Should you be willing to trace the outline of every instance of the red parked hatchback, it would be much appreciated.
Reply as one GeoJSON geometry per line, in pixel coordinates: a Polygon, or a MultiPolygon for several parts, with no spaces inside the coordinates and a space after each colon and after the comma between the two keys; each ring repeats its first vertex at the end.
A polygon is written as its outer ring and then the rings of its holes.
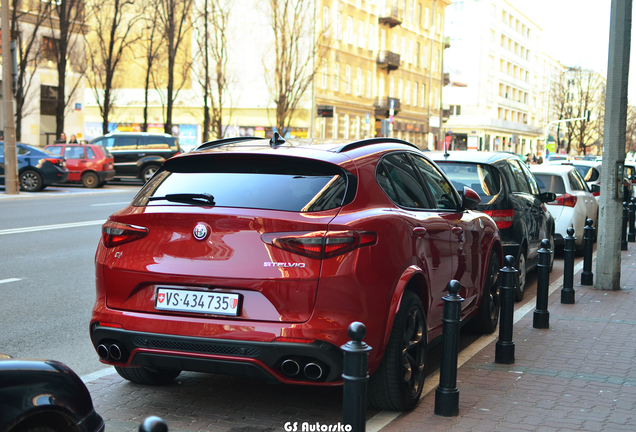
{"type": "Polygon", "coordinates": [[[493,219],[474,209],[480,198],[468,187],[460,195],[436,165],[422,152],[407,142],[386,138],[347,142],[338,141],[284,140],[277,135],[271,140],[242,137],[205,143],[195,151],[170,158],[141,190],[129,206],[108,217],[96,255],[96,300],[90,326],[91,339],[102,362],[113,365],[121,376],[136,383],[163,384],[175,379],[182,370],[242,375],[286,383],[320,385],[342,385],[342,345],[350,340],[346,330],[353,321],[363,322],[368,330],[365,340],[373,349],[369,355],[369,401],[379,409],[402,410],[413,408],[421,395],[428,346],[441,336],[443,300],[448,282],[454,278],[462,283],[462,319],[481,333],[496,330],[499,309],[498,276],[502,260],[501,240],[493,219]]]}
{"type": "Polygon", "coordinates": [[[115,174],[114,165],[114,158],[103,146],[90,144],[85,145],[75,144],[53,144],[45,146],[45,149],[57,155],[63,156],[66,161],[66,166],[69,171],[69,175],[68,182],[81,182],[86,188],[94,188],[101,187],[114,178],[115,174]]]}

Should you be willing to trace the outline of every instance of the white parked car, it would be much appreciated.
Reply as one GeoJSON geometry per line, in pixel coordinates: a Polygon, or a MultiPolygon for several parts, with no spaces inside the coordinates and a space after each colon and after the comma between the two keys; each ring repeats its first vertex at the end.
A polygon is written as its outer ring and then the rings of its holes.
{"type": "Polygon", "coordinates": [[[591,218],[594,222],[594,227],[597,228],[598,216],[598,203],[585,180],[574,166],[569,164],[558,165],[554,164],[546,164],[542,165],[531,165],[530,168],[536,179],[541,192],[554,192],[557,196],[557,200],[545,204],[555,220],[555,245],[563,246],[568,227],[572,226],[575,231],[575,243],[577,251],[582,252],[584,245],[583,237],[586,219],[591,218]]]}

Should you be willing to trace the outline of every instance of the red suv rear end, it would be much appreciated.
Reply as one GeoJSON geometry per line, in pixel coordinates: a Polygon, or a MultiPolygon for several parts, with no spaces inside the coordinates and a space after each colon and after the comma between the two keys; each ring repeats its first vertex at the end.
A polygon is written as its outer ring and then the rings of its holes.
{"type": "Polygon", "coordinates": [[[103,226],[103,235],[96,254],[97,297],[90,325],[91,338],[102,362],[114,365],[121,376],[137,383],[160,384],[173,380],[182,370],[243,375],[291,384],[341,385],[342,357],[340,346],[348,342],[347,326],[358,320],[367,326],[366,342],[373,347],[369,357],[371,402],[378,408],[404,410],[415,406],[422,388],[427,346],[442,334],[442,297],[451,278],[462,282],[463,318],[477,317],[469,325],[485,333],[496,330],[498,306],[498,275],[502,257],[499,233],[490,217],[472,210],[479,198],[468,188],[461,197],[438,168],[415,147],[399,140],[377,139],[348,143],[289,142],[239,138],[205,144],[198,150],[169,159],[126,208],[112,215],[103,226]]]}
{"type": "Polygon", "coordinates": [[[68,182],[78,182],[83,183],[84,187],[93,188],[101,187],[109,181],[113,179],[115,175],[114,164],[114,158],[103,146],[90,144],[86,145],[74,144],[54,144],[45,146],[45,149],[53,153],[64,157],[66,161],[66,166],[69,171],[68,182]]]}

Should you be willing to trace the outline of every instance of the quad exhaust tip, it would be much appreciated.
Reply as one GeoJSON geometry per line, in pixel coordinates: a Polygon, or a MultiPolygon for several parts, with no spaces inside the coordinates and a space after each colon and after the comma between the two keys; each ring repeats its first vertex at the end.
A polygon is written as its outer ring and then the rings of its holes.
{"type": "Polygon", "coordinates": [[[115,360],[120,360],[122,356],[122,352],[120,348],[117,344],[112,344],[109,349],[108,351],[111,358],[115,360]]]}
{"type": "Polygon", "coordinates": [[[109,355],[109,351],[105,344],[100,344],[97,348],[97,352],[99,357],[103,360],[107,360],[109,355]]]}
{"type": "Polygon", "coordinates": [[[286,376],[293,377],[299,374],[300,370],[300,366],[297,361],[296,361],[292,359],[288,359],[284,361],[283,361],[281,365],[281,369],[282,371],[286,376]]]}
{"type": "Polygon", "coordinates": [[[323,374],[323,372],[322,367],[318,364],[312,362],[307,364],[304,368],[304,374],[308,379],[313,380],[317,380],[321,378],[323,374]]]}

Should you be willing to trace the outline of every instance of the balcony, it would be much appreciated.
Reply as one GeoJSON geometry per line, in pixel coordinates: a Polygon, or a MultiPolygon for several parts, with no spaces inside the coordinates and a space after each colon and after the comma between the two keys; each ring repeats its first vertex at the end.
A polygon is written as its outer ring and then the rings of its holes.
{"type": "Polygon", "coordinates": [[[382,97],[376,99],[374,103],[375,115],[376,118],[387,118],[390,116],[391,102],[393,100],[393,106],[394,114],[392,115],[397,115],[401,108],[400,99],[388,97],[382,97]]]}
{"type": "Polygon", "coordinates": [[[379,18],[378,20],[379,24],[386,24],[391,28],[402,24],[403,19],[401,17],[401,10],[395,5],[393,6],[388,6],[383,10],[379,12],[379,18]]]}
{"type": "Polygon", "coordinates": [[[400,55],[396,53],[389,51],[380,51],[377,58],[377,64],[380,69],[387,69],[387,73],[397,69],[400,67],[400,55]]]}

